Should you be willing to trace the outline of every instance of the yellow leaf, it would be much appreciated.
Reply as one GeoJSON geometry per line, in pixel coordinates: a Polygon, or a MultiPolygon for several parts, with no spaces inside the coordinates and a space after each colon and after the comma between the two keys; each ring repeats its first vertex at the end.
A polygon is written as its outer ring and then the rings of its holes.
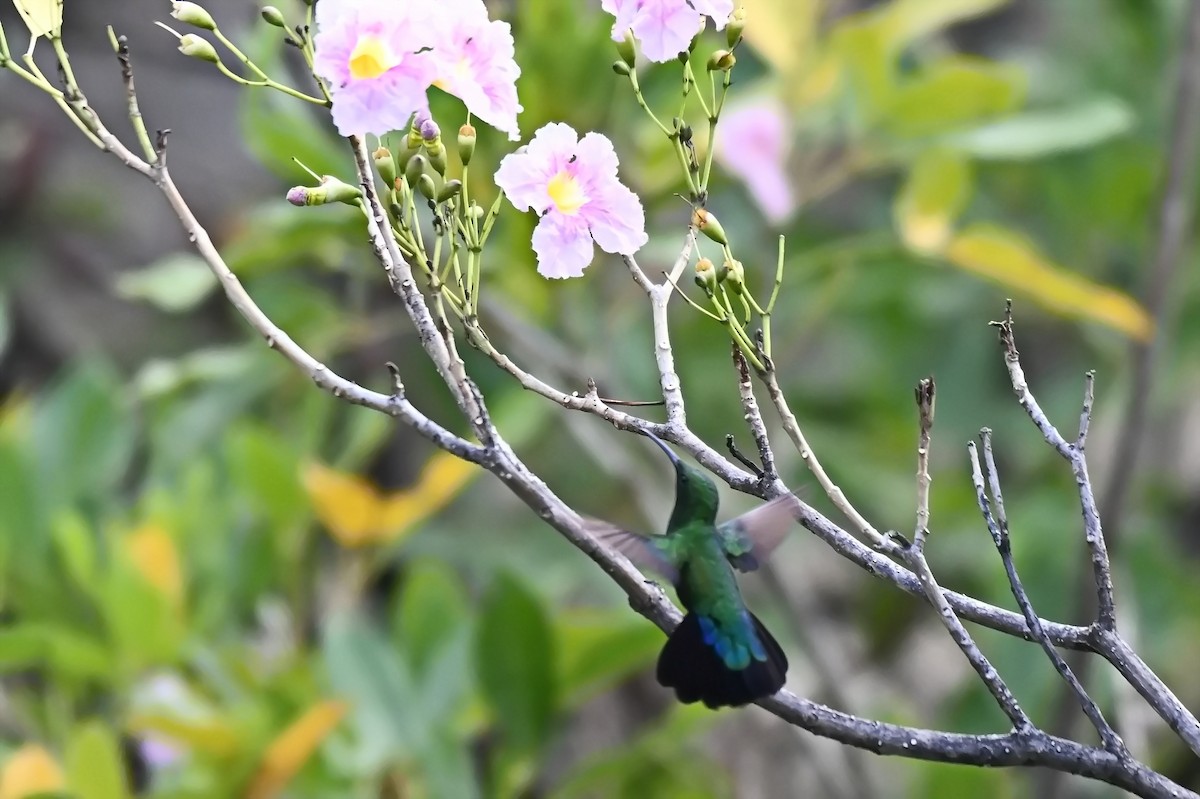
{"type": "Polygon", "coordinates": [[[145,523],[124,538],[124,546],[133,566],[149,584],[160,591],[176,609],[182,607],[184,588],[183,574],[178,551],[170,534],[160,525],[153,523],[145,523]]]}
{"type": "Polygon", "coordinates": [[[354,475],[341,473],[314,462],[306,466],[303,473],[303,483],[318,518],[337,542],[346,547],[357,547],[370,543],[379,536],[379,530],[382,513],[382,500],[377,489],[362,478],[354,475]]]}
{"type": "Polygon", "coordinates": [[[415,530],[418,524],[446,506],[479,471],[475,466],[448,453],[438,451],[424,466],[413,486],[383,496],[375,487],[359,476],[341,473],[316,463],[309,464],[304,470],[303,481],[319,519],[341,545],[350,548],[396,541],[415,530]]]}
{"type": "Polygon", "coordinates": [[[1013,232],[997,226],[980,224],[969,227],[952,240],[945,251],[946,259],[957,266],[985,277],[1001,285],[1024,293],[1048,309],[1066,316],[1097,321],[1143,342],[1153,335],[1153,322],[1141,305],[1124,293],[1091,281],[1052,262],[1039,252],[1034,244],[1013,232]]]}
{"type": "Polygon", "coordinates": [[[139,713],[130,717],[126,726],[131,733],[153,733],[185,745],[190,749],[220,757],[231,756],[240,751],[241,743],[235,730],[220,720],[184,720],[156,713],[139,713]]]}
{"type": "Polygon", "coordinates": [[[905,184],[897,198],[894,209],[895,224],[903,241],[911,249],[924,255],[935,255],[942,252],[950,240],[955,222],[969,199],[971,190],[971,176],[969,164],[962,156],[951,151],[934,149],[925,151],[912,166],[905,184]]]}
{"type": "Polygon", "coordinates": [[[14,0],[14,4],[28,27],[34,39],[44,36],[55,38],[60,36],[63,12],[63,0],[14,0]]]}
{"type": "Polygon", "coordinates": [[[475,465],[440,450],[426,463],[413,486],[392,495],[385,501],[382,526],[388,533],[390,538],[394,539],[414,530],[419,523],[443,508],[462,491],[473,477],[479,473],[475,465]]]}
{"type": "Polygon", "coordinates": [[[280,734],[268,747],[245,795],[245,799],[271,799],[276,796],[305,764],[328,734],[339,724],[348,709],[348,704],[340,701],[323,701],[312,707],[280,734]]]}
{"type": "Polygon", "coordinates": [[[0,799],[22,799],[40,794],[60,791],[65,788],[65,780],[62,770],[51,754],[39,745],[27,744],[14,752],[8,760],[0,776],[0,799]]]}
{"type": "Polygon", "coordinates": [[[823,0],[743,0],[739,4],[746,9],[747,19],[744,37],[763,59],[784,76],[795,77],[813,49],[818,23],[824,7],[823,0]]]}

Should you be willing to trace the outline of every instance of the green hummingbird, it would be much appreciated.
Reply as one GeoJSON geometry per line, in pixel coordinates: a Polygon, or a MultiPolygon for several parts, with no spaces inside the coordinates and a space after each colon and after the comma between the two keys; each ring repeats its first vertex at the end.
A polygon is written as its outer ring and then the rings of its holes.
{"type": "Polygon", "coordinates": [[[676,500],[665,535],[648,536],[602,522],[591,522],[592,533],[642,568],[656,571],[671,580],[687,614],[666,642],[658,660],[656,674],[659,683],[674,690],[681,703],[701,701],[710,708],[743,705],[774,694],[784,685],[788,663],[780,645],[745,605],[732,569],[750,572],[780,543],[795,520],[796,499],[788,493],[736,518],[717,524],[718,488],[705,473],[685,463],[657,437],[647,434],[667,454],[676,472],[676,500]]]}

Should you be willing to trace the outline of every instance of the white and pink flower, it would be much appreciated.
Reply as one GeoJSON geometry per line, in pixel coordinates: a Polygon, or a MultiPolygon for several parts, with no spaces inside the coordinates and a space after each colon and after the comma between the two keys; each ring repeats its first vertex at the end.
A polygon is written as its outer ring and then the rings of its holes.
{"type": "Polygon", "coordinates": [[[514,59],[514,43],[508,23],[490,20],[482,0],[442,0],[433,3],[416,0],[323,0],[318,5],[314,71],[328,82],[333,101],[332,115],[336,126],[343,135],[371,133],[379,135],[404,127],[414,113],[428,110],[427,90],[435,85],[463,100],[469,112],[506,133],[514,140],[520,137],[516,119],[521,110],[514,83],[521,72],[514,59]]]}
{"type": "Polygon", "coordinates": [[[611,34],[615,41],[621,41],[630,30],[640,44],[642,53],[650,60],[656,62],[670,61],[686,50],[710,17],[718,30],[723,28],[734,9],[734,0],[601,0],[602,8],[616,17],[611,34]]]}
{"type": "Polygon", "coordinates": [[[548,278],[579,277],[593,259],[595,244],[608,253],[631,255],[647,242],[644,210],[636,195],[618,180],[618,160],[610,140],[593,131],[580,138],[574,129],[564,123],[551,123],[540,129],[524,149],[504,157],[495,176],[496,183],[520,211],[533,210],[541,216],[532,238],[532,246],[537,256],[539,273],[548,278]]]}

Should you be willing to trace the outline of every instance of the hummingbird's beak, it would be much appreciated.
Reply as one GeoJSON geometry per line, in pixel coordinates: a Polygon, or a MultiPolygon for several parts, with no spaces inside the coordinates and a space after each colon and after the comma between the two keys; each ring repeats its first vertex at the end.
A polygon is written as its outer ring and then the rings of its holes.
{"type": "Polygon", "coordinates": [[[643,432],[644,435],[655,443],[667,456],[671,461],[674,466],[679,467],[681,462],[677,455],[660,439],[656,436],[648,432],[643,432]]]}

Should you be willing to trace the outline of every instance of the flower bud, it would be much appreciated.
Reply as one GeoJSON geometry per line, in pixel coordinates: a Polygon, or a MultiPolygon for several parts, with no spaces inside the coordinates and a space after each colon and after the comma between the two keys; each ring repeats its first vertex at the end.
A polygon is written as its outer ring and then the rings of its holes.
{"type": "Polygon", "coordinates": [[[205,9],[195,3],[182,0],[173,0],[171,16],[183,23],[205,30],[213,31],[217,27],[213,18],[205,9]]]}
{"type": "Polygon", "coordinates": [[[728,47],[731,49],[735,47],[740,43],[746,24],[747,14],[744,7],[740,7],[735,9],[728,19],[726,29],[726,39],[728,47]]]}
{"type": "Polygon", "coordinates": [[[461,192],[462,184],[460,180],[455,179],[446,182],[438,194],[436,199],[438,203],[443,203],[455,197],[461,192]]]}
{"type": "Polygon", "coordinates": [[[741,262],[735,259],[727,259],[723,265],[722,270],[725,282],[729,284],[735,294],[741,295],[745,287],[745,281],[744,268],[741,262]]]}
{"type": "Polygon", "coordinates": [[[321,178],[318,187],[294,187],[287,192],[286,198],[289,203],[298,206],[306,206],[321,205],[338,202],[354,205],[362,195],[361,189],[346,183],[332,176],[326,175],[321,178]]]}
{"type": "Polygon", "coordinates": [[[416,188],[418,182],[420,177],[429,171],[429,161],[426,156],[419,154],[415,154],[409,160],[405,168],[405,177],[410,187],[416,188]]]}
{"type": "Polygon", "coordinates": [[[727,72],[731,70],[736,63],[736,58],[731,51],[722,49],[714,52],[709,58],[707,62],[707,67],[708,71],[716,71],[727,72]]]}
{"type": "Polygon", "coordinates": [[[390,150],[381,146],[373,154],[373,158],[377,171],[387,185],[392,186],[395,182],[397,174],[395,161],[390,150]]]}
{"type": "Polygon", "coordinates": [[[178,50],[185,55],[215,64],[220,63],[220,58],[213,46],[204,38],[194,34],[184,34],[179,40],[178,50]]]}
{"type": "Polygon", "coordinates": [[[477,131],[471,124],[465,124],[458,130],[457,142],[458,154],[463,167],[468,166],[473,156],[475,148],[477,131]]]}
{"type": "Polygon", "coordinates": [[[480,221],[485,217],[486,213],[485,209],[473,200],[467,210],[468,217],[476,221],[480,221]]]}
{"type": "Polygon", "coordinates": [[[263,19],[269,24],[278,28],[286,29],[287,25],[282,13],[279,9],[273,6],[264,6],[260,12],[263,19]]]}
{"type": "Polygon", "coordinates": [[[697,208],[694,212],[691,221],[692,225],[707,237],[713,241],[724,246],[729,243],[724,230],[715,216],[703,208],[697,208]]]}
{"type": "Polygon", "coordinates": [[[419,177],[416,184],[417,188],[422,195],[431,200],[436,200],[438,195],[437,187],[432,175],[423,172],[419,177]]]}
{"type": "Polygon", "coordinates": [[[636,45],[632,30],[627,30],[624,37],[620,41],[616,42],[616,48],[622,63],[629,69],[624,74],[628,75],[636,63],[636,56],[637,52],[636,45]]]}
{"type": "Polygon", "coordinates": [[[421,121],[419,127],[423,145],[429,159],[429,163],[439,175],[444,175],[446,168],[446,149],[440,138],[440,127],[431,119],[426,118],[421,121]]]}
{"type": "Polygon", "coordinates": [[[627,63],[622,60],[617,60],[612,63],[612,69],[618,76],[627,77],[631,74],[633,70],[627,63]]]}
{"type": "Polygon", "coordinates": [[[696,285],[703,289],[706,293],[711,294],[715,292],[718,281],[715,267],[712,261],[707,258],[700,258],[695,265],[695,274],[694,278],[696,285]]]}

